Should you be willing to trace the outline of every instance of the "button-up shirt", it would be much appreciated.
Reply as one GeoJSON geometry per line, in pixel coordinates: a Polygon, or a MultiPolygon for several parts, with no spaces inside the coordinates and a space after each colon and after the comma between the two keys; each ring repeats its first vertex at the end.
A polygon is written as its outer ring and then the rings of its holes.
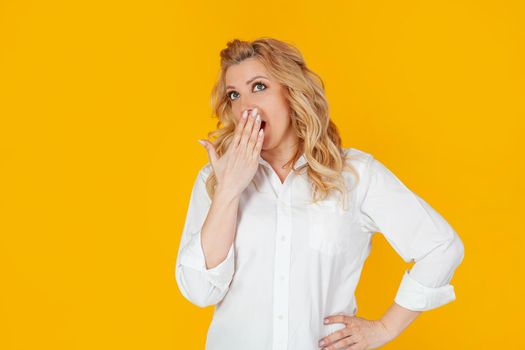
{"type": "Polygon", "coordinates": [[[336,314],[355,315],[358,309],[354,293],[365,261],[371,251],[371,238],[374,233],[381,233],[405,262],[415,261],[411,269],[403,272],[394,302],[415,312],[433,309],[455,300],[455,293],[450,281],[456,268],[464,258],[463,242],[448,222],[433,208],[409,188],[381,162],[369,153],[355,148],[344,148],[344,153],[361,178],[355,187],[356,178],[347,170],[342,173],[347,184],[349,203],[346,211],[333,194],[323,201],[312,203],[311,184],[305,171],[308,164],[303,153],[294,166],[302,170],[296,175],[292,170],[282,183],[269,163],[259,156],[259,166],[254,178],[257,186],[250,184],[240,196],[235,238],[225,259],[217,266],[207,269],[201,242],[201,229],[212,202],[206,191],[205,182],[212,169],[210,162],[201,168],[193,185],[175,268],[176,281],[183,296],[192,303],[201,307],[215,305],[213,318],[207,332],[206,350],[317,350],[319,339],[344,327],[341,323],[323,325],[324,317],[336,314]]]}

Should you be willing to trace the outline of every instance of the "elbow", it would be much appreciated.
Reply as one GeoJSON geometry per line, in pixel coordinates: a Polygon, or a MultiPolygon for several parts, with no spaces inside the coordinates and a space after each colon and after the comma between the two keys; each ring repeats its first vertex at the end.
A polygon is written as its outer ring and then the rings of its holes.
{"type": "Polygon", "coordinates": [[[444,241],[438,249],[436,249],[436,253],[433,258],[429,260],[439,265],[450,273],[455,270],[462,262],[464,258],[464,245],[460,237],[452,230],[452,238],[444,241]]]}
{"type": "Polygon", "coordinates": [[[199,271],[193,270],[189,270],[182,266],[177,266],[175,274],[178,288],[181,293],[188,301],[197,306],[203,308],[214,305],[221,301],[226,293],[226,290],[222,291],[208,281],[206,279],[199,271]]]}
{"type": "Polygon", "coordinates": [[[456,267],[460,265],[462,262],[464,258],[464,245],[461,239],[458,234],[454,232],[454,237],[452,241],[451,242],[449,250],[450,251],[451,259],[456,267]]]}
{"type": "Polygon", "coordinates": [[[221,301],[221,298],[217,298],[215,294],[209,293],[195,292],[188,292],[186,289],[184,293],[182,293],[187,300],[194,305],[200,307],[200,308],[204,308],[215,305],[221,301]]]}
{"type": "Polygon", "coordinates": [[[218,301],[214,301],[210,299],[205,296],[197,294],[183,293],[182,293],[189,302],[196,306],[201,307],[199,308],[204,308],[217,304],[218,301]]]}

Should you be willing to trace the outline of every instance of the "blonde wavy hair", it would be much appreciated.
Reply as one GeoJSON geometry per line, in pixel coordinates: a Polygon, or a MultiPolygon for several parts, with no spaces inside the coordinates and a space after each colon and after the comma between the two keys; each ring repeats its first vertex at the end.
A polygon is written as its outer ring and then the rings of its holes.
{"type": "MultiPolygon", "coordinates": [[[[217,129],[208,133],[208,139],[213,145],[219,157],[226,151],[235,134],[236,119],[232,112],[230,101],[226,94],[225,74],[228,68],[249,58],[256,58],[264,65],[273,79],[283,85],[287,102],[291,109],[291,121],[299,140],[298,150],[285,165],[294,164],[304,151],[307,164],[307,174],[312,184],[312,197],[314,202],[325,199],[329,191],[334,190],[341,193],[346,211],[347,190],[342,171],[349,170],[359,181],[359,176],[353,167],[346,161],[350,156],[344,154],[338,129],[329,117],[329,108],[324,91],[324,83],[318,75],[307,67],[300,51],[292,45],[279,40],[267,37],[262,37],[252,41],[243,41],[236,39],[228,42],[226,47],[220,53],[220,72],[219,79],[213,87],[211,95],[212,117],[218,117],[217,129]]],[[[214,197],[217,181],[213,169],[206,181],[206,189],[210,198],[214,197]]],[[[292,167],[293,172],[298,173],[298,169],[292,167]]],[[[257,189],[256,183],[252,181],[257,189]]]]}

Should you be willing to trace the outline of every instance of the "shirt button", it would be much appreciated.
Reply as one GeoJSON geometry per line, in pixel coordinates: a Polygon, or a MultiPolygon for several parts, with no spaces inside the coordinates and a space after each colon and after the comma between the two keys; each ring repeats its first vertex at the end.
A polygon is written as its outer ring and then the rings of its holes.
{"type": "Polygon", "coordinates": [[[281,237],[281,241],[283,241],[283,243],[286,239],[286,238],[283,234],[281,237]]]}

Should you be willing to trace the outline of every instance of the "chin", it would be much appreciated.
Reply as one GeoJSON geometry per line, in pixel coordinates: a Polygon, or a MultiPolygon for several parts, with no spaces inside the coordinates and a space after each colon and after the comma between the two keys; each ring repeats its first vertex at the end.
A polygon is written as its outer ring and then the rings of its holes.
{"type": "Polygon", "coordinates": [[[272,148],[269,142],[271,140],[266,139],[262,141],[264,142],[263,143],[261,149],[262,150],[268,150],[272,148]]]}

